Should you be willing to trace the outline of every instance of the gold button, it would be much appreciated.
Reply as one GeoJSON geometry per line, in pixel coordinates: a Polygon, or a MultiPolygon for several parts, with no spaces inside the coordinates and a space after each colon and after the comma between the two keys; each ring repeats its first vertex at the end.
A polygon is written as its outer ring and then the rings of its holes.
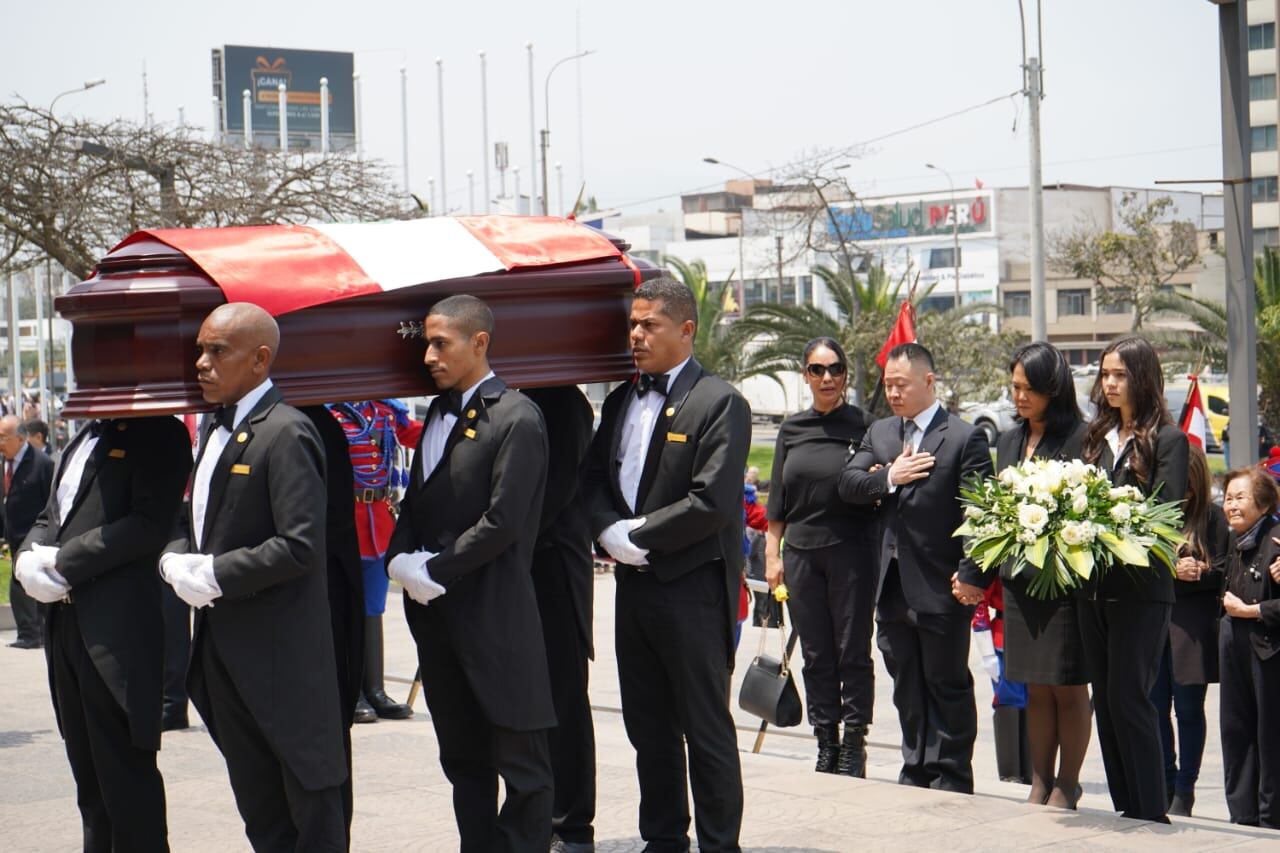
{"type": "Polygon", "coordinates": [[[242,432],[237,435],[236,439],[238,443],[245,443],[248,439],[248,435],[246,432],[242,432]]]}
{"type": "Polygon", "coordinates": [[[666,417],[673,417],[675,413],[675,407],[668,407],[665,412],[666,417]]]}
{"type": "Polygon", "coordinates": [[[476,417],[477,413],[476,409],[469,409],[466,414],[467,419],[472,419],[476,417]]]}

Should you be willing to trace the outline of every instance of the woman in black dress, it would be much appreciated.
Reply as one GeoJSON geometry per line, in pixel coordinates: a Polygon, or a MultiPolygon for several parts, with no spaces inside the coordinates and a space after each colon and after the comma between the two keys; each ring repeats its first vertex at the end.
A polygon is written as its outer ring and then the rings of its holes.
{"type": "Polygon", "coordinates": [[[1227,802],[1232,823],[1280,829],[1280,653],[1280,566],[1275,565],[1280,548],[1275,539],[1280,533],[1275,516],[1279,496],[1273,479],[1259,466],[1227,473],[1223,508],[1232,532],[1229,540],[1227,576],[1219,638],[1220,668],[1220,720],[1227,802]]]}
{"type": "Polygon", "coordinates": [[[1198,447],[1189,448],[1188,483],[1184,508],[1184,542],[1179,551],[1170,633],[1152,699],[1159,714],[1167,794],[1172,796],[1168,814],[1189,817],[1194,803],[1194,789],[1199,774],[1207,730],[1205,705],[1208,684],[1218,682],[1218,624],[1228,545],[1229,529],[1223,511],[1211,501],[1211,476],[1204,452],[1198,447]],[[1176,712],[1177,730],[1176,749],[1171,714],[1176,712]]]}
{"type": "MultiPolygon", "coordinates": [[[[1171,611],[1175,599],[1173,575],[1155,561],[1151,567],[1116,565],[1107,569],[1100,583],[1094,582],[1080,608],[1081,637],[1092,685],[1099,741],[1113,806],[1126,817],[1168,823],[1164,767],[1157,712],[1150,698],[1168,639],[1171,611]]],[[[1109,472],[1113,484],[1132,486],[1163,501],[1182,500],[1187,487],[1188,445],[1186,437],[1173,423],[1163,396],[1163,377],[1158,357],[1147,340],[1134,336],[1114,340],[1104,351],[1090,398],[1097,411],[1085,434],[1083,459],[1109,472]]]]}
{"type": "Polygon", "coordinates": [[[837,499],[837,480],[852,448],[857,448],[871,420],[866,413],[845,401],[848,362],[840,343],[825,337],[811,341],[804,350],[805,377],[813,396],[813,407],[783,421],[777,437],[767,514],[766,577],[772,589],[785,579],[789,592],[788,603],[801,644],[808,715],[819,742],[816,771],[865,777],[865,740],[874,706],[874,668],[870,652],[878,566],[876,561],[874,512],[837,499]]]}

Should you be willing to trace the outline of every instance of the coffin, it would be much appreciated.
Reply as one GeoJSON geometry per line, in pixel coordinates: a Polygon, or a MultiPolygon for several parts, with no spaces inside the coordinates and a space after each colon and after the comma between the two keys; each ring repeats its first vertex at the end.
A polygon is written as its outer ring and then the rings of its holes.
{"type": "Polygon", "coordinates": [[[627,324],[629,297],[640,281],[660,274],[656,268],[626,257],[627,244],[578,223],[556,218],[489,216],[341,226],[273,226],[142,231],[128,237],[103,258],[91,277],[56,300],[55,307],[73,326],[71,356],[76,384],[62,412],[68,418],[167,414],[208,410],[196,381],[194,341],[203,318],[226,301],[251,301],[275,315],[283,338],[272,376],[287,401],[296,405],[436,393],[424,364],[420,326],[430,305],[446,296],[465,292],[483,298],[493,310],[496,324],[489,358],[496,373],[517,388],[619,380],[632,373],[627,324]]]}

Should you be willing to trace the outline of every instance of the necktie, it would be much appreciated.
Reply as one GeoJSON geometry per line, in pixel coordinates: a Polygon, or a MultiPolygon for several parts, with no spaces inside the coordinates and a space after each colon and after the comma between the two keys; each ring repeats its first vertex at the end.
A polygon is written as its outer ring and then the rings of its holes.
{"type": "Polygon", "coordinates": [[[440,409],[442,418],[446,414],[451,414],[456,417],[461,417],[461,393],[456,390],[451,390],[440,395],[440,409]]]}
{"type": "Polygon", "coordinates": [[[217,426],[224,428],[229,432],[233,430],[235,425],[235,406],[222,406],[215,410],[213,414],[212,421],[217,426]]]}
{"type": "Polygon", "coordinates": [[[5,495],[9,493],[12,480],[13,468],[14,462],[10,459],[6,459],[3,482],[5,495]]]}
{"type": "Polygon", "coordinates": [[[667,374],[652,374],[642,373],[638,378],[636,386],[636,395],[641,398],[651,390],[658,392],[665,397],[668,389],[668,378],[667,374]]]}
{"type": "Polygon", "coordinates": [[[915,452],[915,435],[917,431],[917,426],[913,419],[905,419],[904,423],[903,440],[903,450],[904,454],[909,454],[915,452]]]}

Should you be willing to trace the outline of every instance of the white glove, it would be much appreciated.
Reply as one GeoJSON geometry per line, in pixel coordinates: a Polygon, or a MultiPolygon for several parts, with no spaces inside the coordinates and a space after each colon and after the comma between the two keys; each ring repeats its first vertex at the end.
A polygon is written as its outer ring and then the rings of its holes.
{"type": "Polygon", "coordinates": [[[59,575],[45,568],[42,558],[30,550],[20,554],[14,567],[14,575],[28,595],[41,603],[48,604],[64,600],[71,591],[69,584],[59,575]]]}
{"type": "Polygon", "coordinates": [[[1000,678],[1000,665],[991,630],[979,630],[974,632],[974,643],[982,658],[982,664],[983,668],[993,682],[998,682],[1000,678]]]}
{"type": "Polygon", "coordinates": [[[447,589],[432,579],[427,568],[427,563],[438,554],[424,550],[412,553],[402,553],[393,558],[388,567],[388,576],[399,583],[412,600],[424,606],[432,600],[445,594],[447,589]]]}
{"type": "Polygon", "coordinates": [[[615,561],[624,565],[641,566],[647,565],[648,550],[635,545],[630,538],[630,532],[644,524],[646,518],[622,519],[610,525],[600,535],[599,542],[615,561]]]}
{"type": "Polygon", "coordinates": [[[194,608],[211,607],[213,601],[222,595],[213,570],[213,559],[212,555],[165,553],[160,559],[160,574],[168,582],[180,599],[194,608]]]}

